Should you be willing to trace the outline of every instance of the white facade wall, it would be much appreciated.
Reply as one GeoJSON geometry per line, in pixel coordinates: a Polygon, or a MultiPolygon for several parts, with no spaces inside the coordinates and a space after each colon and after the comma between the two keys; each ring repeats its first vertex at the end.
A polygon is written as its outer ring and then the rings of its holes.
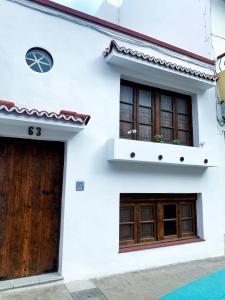
{"type": "MultiPolygon", "coordinates": [[[[204,142],[218,161],[218,167],[202,168],[167,165],[137,164],[129,162],[108,162],[107,157],[107,140],[119,137],[119,98],[121,71],[105,62],[102,52],[109,44],[111,37],[89,28],[4,0],[0,4],[0,33],[1,41],[0,54],[0,80],[1,86],[0,99],[13,101],[20,107],[36,108],[40,110],[57,111],[64,109],[90,114],[92,119],[83,131],[70,138],[59,132],[45,131],[42,138],[66,140],[62,221],[60,248],[60,270],[66,281],[88,278],[194,260],[224,255],[224,231],[225,193],[224,176],[225,164],[224,155],[225,151],[223,134],[217,126],[216,117],[215,89],[190,93],[189,89],[184,86],[176,88],[192,95],[197,102],[197,115],[194,131],[197,131],[198,142],[204,142]],[[198,233],[205,241],[196,243],[124,253],[119,254],[119,201],[120,193],[198,193],[198,233]],[[25,54],[31,47],[41,47],[50,52],[54,60],[54,65],[51,71],[44,74],[35,73],[26,65],[25,54]],[[75,192],[75,184],[77,180],[85,180],[85,192],[75,192]]],[[[172,43],[194,51],[210,58],[210,39],[207,40],[206,46],[193,35],[193,29],[177,26],[176,30],[182,31],[178,35],[174,34],[172,43]],[[187,36],[188,46],[180,41],[181,34],[187,36]],[[191,49],[194,43],[196,48],[191,49]]],[[[12,126],[0,126],[0,135],[24,137],[26,133],[26,128],[16,129],[12,126]]],[[[178,60],[181,64],[194,65],[193,61],[178,58],[159,51],[158,56],[168,60],[178,60]]],[[[133,73],[133,77],[142,82],[151,83],[151,78],[133,73]]],[[[150,54],[157,50],[145,47],[129,45],[134,48],[150,54]]],[[[161,35],[156,31],[156,37],[168,41],[164,38],[166,33],[162,30],[161,35]]],[[[203,9],[206,1],[196,1],[203,9]]]]}

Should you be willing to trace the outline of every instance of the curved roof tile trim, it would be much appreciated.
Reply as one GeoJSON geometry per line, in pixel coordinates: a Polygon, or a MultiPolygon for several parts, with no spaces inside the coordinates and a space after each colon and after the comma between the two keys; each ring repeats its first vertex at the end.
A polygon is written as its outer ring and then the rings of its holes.
{"type": "Polygon", "coordinates": [[[0,114],[1,112],[9,114],[25,115],[29,117],[45,118],[49,119],[53,119],[56,121],[62,121],[78,123],[87,125],[90,119],[90,115],[81,114],[74,112],[67,111],[63,110],[59,113],[43,111],[39,111],[36,109],[32,109],[30,110],[26,108],[18,108],[13,102],[3,101],[5,100],[0,100],[0,114]]]}
{"type": "Polygon", "coordinates": [[[176,71],[183,72],[192,76],[198,77],[202,79],[213,81],[216,81],[217,77],[214,75],[206,74],[206,73],[195,70],[179,65],[175,63],[169,62],[156,57],[145,54],[136,50],[133,50],[124,46],[120,46],[115,42],[117,41],[112,40],[109,47],[105,49],[103,53],[104,57],[106,57],[114,50],[115,50],[119,53],[140,59],[148,62],[151,63],[157,64],[164,67],[172,69],[176,71]]]}

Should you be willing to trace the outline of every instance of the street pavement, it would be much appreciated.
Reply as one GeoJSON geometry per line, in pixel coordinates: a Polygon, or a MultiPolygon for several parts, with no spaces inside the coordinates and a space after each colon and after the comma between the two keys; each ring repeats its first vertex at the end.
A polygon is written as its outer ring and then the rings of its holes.
{"type": "Polygon", "coordinates": [[[217,258],[197,261],[186,263],[171,265],[163,267],[116,275],[110,277],[93,279],[88,281],[78,281],[65,284],[63,282],[59,282],[48,284],[6,291],[0,293],[0,300],[156,300],[168,293],[184,285],[211,273],[225,268],[225,257],[221,257],[217,258]]]}

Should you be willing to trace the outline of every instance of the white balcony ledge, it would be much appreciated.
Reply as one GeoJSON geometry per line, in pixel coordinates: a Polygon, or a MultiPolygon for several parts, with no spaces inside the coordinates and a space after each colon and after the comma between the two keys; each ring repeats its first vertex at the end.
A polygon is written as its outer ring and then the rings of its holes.
{"type": "Polygon", "coordinates": [[[204,148],[175,145],[158,143],[138,141],[122,139],[112,139],[108,141],[108,161],[117,161],[134,163],[166,165],[187,166],[207,168],[208,167],[216,167],[218,164],[216,158],[216,154],[205,147],[204,148]]]}

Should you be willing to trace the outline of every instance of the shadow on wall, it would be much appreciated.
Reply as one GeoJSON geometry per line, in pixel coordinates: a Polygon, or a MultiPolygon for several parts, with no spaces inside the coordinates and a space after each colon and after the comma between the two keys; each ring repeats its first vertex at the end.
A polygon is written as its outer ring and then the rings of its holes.
{"type": "Polygon", "coordinates": [[[175,166],[163,165],[153,164],[137,163],[125,162],[115,161],[113,162],[109,162],[109,166],[112,170],[116,172],[120,172],[120,174],[133,173],[138,175],[138,173],[143,174],[147,174],[157,176],[155,177],[166,176],[174,177],[181,176],[190,177],[194,180],[198,180],[200,176],[203,176],[207,169],[207,168],[196,167],[190,166],[175,166]]]}

